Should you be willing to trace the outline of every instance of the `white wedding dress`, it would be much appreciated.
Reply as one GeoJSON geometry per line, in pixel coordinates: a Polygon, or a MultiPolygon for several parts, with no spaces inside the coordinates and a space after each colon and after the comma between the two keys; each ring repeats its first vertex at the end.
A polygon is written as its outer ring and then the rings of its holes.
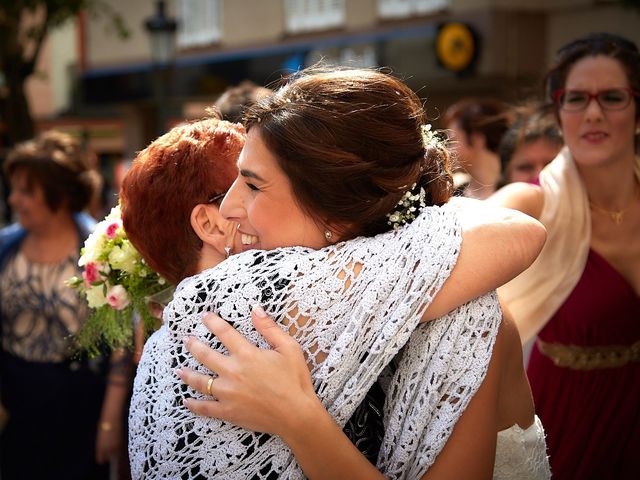
{"type": "MultiPolygon", "coordinates": [[[[185,397],[205,397],[182,384],[175,374],[176,367],[187,367],[211,374],[191,357],[181,341],[185,335],[196,335],[223,353],[224,349],[201,323],[202,312],[215,311],[234,325],[239,332],[262,348],[269,347],[252,326],[249,313],[252,306],[260,303],[300,344],[308,360],[316,392],[331,415],[343,427],[387,365],[393,361],[397,368],[385,387],[384,437],[376,466],[390,478],[419,478],[432,464],[446,442],[456,422],[484,379],[501,316],[499,305],[493,293],[464,305],[444,318],[418,325],[423,313],[454,267],[460,247],[460,231],[453,207],[429,207],[409,226],[371,238],[360,238],[317,251],[298,248],[246,252],[181,282],[164,314],[164,326],[148,340],[136,376],[130,411],[129,451],[134,479],[241,479],[305,478],[290,450],[278,437],[247,431],[216,419],[195,416],[181,404],[185,397]]],[[[526,444],[525,457],[546,457],[543,432],[539,430],[537,443],[526,444]]],[[[525,478],[549,478],[533,464],[519,464],[525,478]]],[[[499,446],[497,458],[512,448],[499,446]]]]}
{"type": "Polygon", "coordinates": [[[547,454],[544,429],[539,418],[535,416],[534,424],[525,429],[516,424],[498,433],[496,451],[496,457],[493,478],[497,480],[515,479],[520,480],[540,480],[550,478],[550,466],[547,454]]]}

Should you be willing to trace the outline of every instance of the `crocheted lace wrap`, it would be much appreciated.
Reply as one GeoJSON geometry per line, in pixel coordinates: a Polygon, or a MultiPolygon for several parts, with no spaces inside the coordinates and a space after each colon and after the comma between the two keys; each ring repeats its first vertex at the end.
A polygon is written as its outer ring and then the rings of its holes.
{"type": "Polygon", "coordinates": [[[385,435],[377,466],[391,478],[418,478],[432,464],[485,375],[500,319],[500,310],[494,295],[485,296],[464,306],[441,319],[418,326],[424,311],[449,275],[457,259],[461,238],[455,210],[448,206],[427,208],[411,225],[371,238],[360,238],[316,251],[298,248],[246,252],[182,282],[164,313],[164,326],[148,340],[136,376],[130,412],[129,450],[134,478],[227,478],[305,478],[290,450],[278,437],[247,431],[216,419],[195,416],[182,405],[184,397],[206,398],[180,382],[173,369],[184,366],[215,376],[192,358],[181,342],[184,335],[195,335],[222,352],[226,351],[201,323],[202,312],[215,311],[260,348],[269,346],[253,328],[249,309],[258,303],[300,343],[309,363],[316,393],[339,425],[343,426],[388,364],[395,362],[397,369],[386,385],[385,435]]]}

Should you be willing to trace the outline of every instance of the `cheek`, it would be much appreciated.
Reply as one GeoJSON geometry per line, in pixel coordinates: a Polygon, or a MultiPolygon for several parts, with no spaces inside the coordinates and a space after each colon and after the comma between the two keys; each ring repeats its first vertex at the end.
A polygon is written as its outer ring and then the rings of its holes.
{"type": "Polygon", "coordinates": [[[274,208],[270,208],[269,204],[265,200],[262,193],[256,196],[250,195],[245,201],[248,222],[259,236],[268,235],[270,231],[277,229],[277,223],[278,216],[274,208]]]}
{"type": "Polygon", "coordinates": [[[578,138],[579,134],[580,122],[580,114],[566,114],[560,113],[560,125],[563,137],[566,144],[569,145],[576,142],[578,138]]]}
{"type": "Polygon", "coordinates": [[[629,136],[634,136],[638,127],[639,122],[635,117],[635,111],[628,112],[614,112],[620,114],[612,117],[612,122],[615,126],[615,130],[619,132],[628,137],[630,132],[632,134],[629,136]]]}
{"type": "Polygon", "coordinates": [[[14,207],[19,207],[24,210],[28,210],[32,207],[34,203],[33,198],[27,195],[18,193],[14,193],[9,196],[9,200],[10,204],[14,207]]]}

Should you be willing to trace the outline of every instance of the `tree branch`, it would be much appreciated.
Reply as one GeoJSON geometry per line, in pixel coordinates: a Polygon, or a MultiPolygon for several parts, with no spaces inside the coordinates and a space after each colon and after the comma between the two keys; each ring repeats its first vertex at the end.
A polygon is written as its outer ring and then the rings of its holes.
{"type": "Polygon", "coordinates": [[[30,59],[25,59],[24,64],[24,68],[25,78],[30,75],[35,71],[36,64],[46,37],[48,33],[51,16],[48,8],[46,2],[43,2],[43,8],[45,9],[44,18],[42,25],[34,39],[35,44],[33,52],[30,59]]]}

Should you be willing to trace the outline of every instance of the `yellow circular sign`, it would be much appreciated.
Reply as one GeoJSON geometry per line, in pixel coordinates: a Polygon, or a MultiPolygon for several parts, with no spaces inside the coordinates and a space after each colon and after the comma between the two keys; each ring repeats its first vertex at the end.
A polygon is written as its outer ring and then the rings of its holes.
{"type": "Polygon", "coordinates": [[[475,43],[473,34],[468,26],[461,23],[447,23],[439,31],[436,40],[436,55],[445,68],[454,71],[461,71],[468,67],[474,59],[475,49],[475,43]]]}

